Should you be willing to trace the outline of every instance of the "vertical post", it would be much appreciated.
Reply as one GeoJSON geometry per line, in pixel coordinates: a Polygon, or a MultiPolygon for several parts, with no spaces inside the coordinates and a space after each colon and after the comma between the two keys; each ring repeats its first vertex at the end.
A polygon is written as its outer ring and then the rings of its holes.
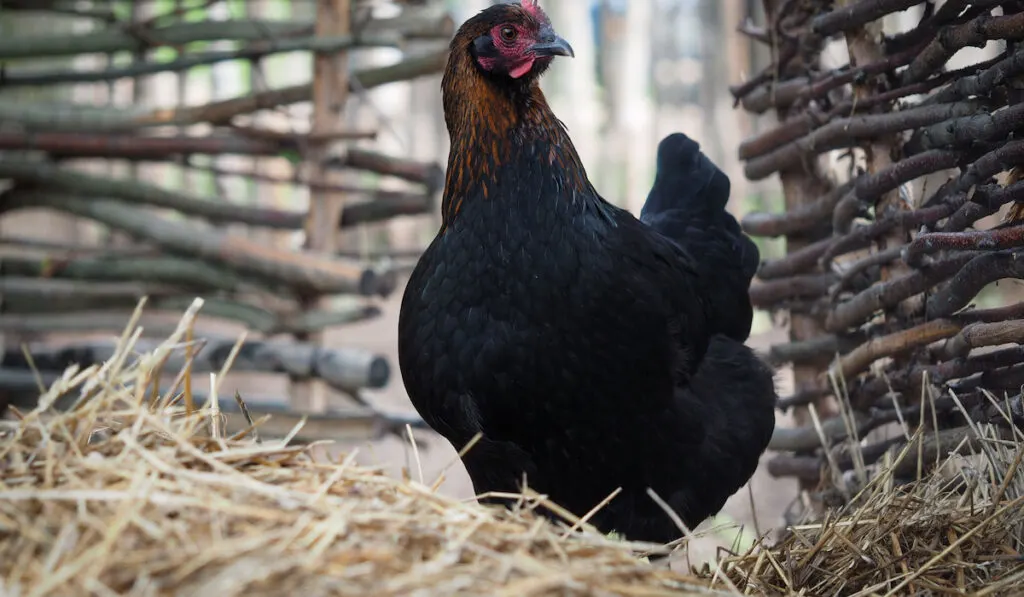
{"type": "MultiPolygon", "coordinates": [[[[845,32],[850,68],[875,63],[885,58],[885,52],[881,45],[883,34],[883,19],[879,18],[853,30],[845,32]]],[[[894,165],[894,153],[899,146],[899,135],[890,135],[885,137],[875,139],[863,146],[866,156],[866,170],[868,174],[874,174],[894,165]]],[[[909,208],[900,198],[898,189],[881,194],[875,205],[875,214],[882,214],[891,209],[902,211],[909,208]]],[[[901,245],[909,240],[906,230],[898,225],[888,234],[878,239],[878,250],[901,245]]],[[[895,263],[881,268],[881,278],[882,282],[910,273],[910,268],[900,260],[895,263]]],[[[852,84],[854,96],[859,99],[867,98],[874,94],[871,85],[855,80],[852,84]]],[[[925,295],[921,294],[906,300],[903,304],[911,312],[915,303],[920,304],[925,295]]],[[[842,0],[837,4],[837,8],[851,4],[851,0],[842,0]]],[[[891,111],[893,105],[885,104],[879,111],[891,111]]]]}
{"type": "MultiPolygon", "coordinates": [[[[314,57],[313,88],[313,118],[311,132],[313,138],[326,139],[333,133],[342,129],[344,110],[348,94],[348,53],[340,52],[332,55],[318,55],[314,57]]],[[[336,236],[343,206],[343,197],[337,193],[311,189],[308,215],[305,228],[306,238],[306,249],[320,254],[333,255],[336,249],[336,236]]],[[[315,32],[317,36],[338,36],[350,33],[351,10],[350,0],[317,0],[315,32]]],[[[301,410],[321,412],[327,409],[326,387],[315,381],[293,382],[290,394],[294,406],[301,410]]],[[[329,141],[311,141],[308,157],[310,168],[310,180],[314,183],[335,183],[337,174],[332,175],[322,166],[329,147],[329,141]]],[[[323,343],[323,332],[319,332],[300,339],[319,345],[323,343]]],[[[327,298],[309,302],[309,308],[327,304],[327,298]]]]}
{"type": "MultiPolygon", "coordinates": [[[[816,159],[778,174],[782,186],[786,211],[792,211],[806,204],[811,203],[830,190],[820,172],[820,160],[816,159]]],[[[826,333],[820,321],[808,314],[792,313],[790,319],[790,341],[795,342],[813,339],[826,333]]],[[[798,394],[816,388],[819,369],[812,365],[793,364],[794,392],[798,394]]],[[[778,11],[785,2],[781,0],[763,0],[769,31],[776,32],[775,21],[778,11]]],[[[813,237],[786,235],[786,252],[790,254],[806,246],[817,239],[813,237]]],[[[827,397],[814,405],[822,419],[837,413],[834,402],[827,397]]],[[[798,427],[812,424],[808,408],[801,406],[793,410],[793,420],[798,427]]],[[[780,108],[775,111],[780,123],[786,119],[786,108],[780,108]]],[[[810,490],[815,484],[801,480],[801,489],[810,490]]]]}

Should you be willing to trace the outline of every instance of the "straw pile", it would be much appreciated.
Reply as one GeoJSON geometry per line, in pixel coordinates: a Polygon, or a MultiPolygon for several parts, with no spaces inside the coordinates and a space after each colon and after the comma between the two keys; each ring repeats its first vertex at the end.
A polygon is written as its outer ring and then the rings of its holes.
{"type": "Polygon", "coordinates": [[[152,353],[134,356],[131,348],[139,332],[129,326],[116,356],[101,367],[69,371],[42,396],[39,408],[0,425],[0,595],[179,595],[183,596],[338,595],[689,595],[688,578],[637,559],[632,546],[583,529],[571,532],[532,513],[529,500],[515,513],[438,496],[428,484],[392,479],[375,470],[353,464],[351,456],[335,463],[312,457],[310,447],[255,438],[251,430],[224,430],[217,413],[218,400],[211,398],[208,410],[188,414],[181,395],[156,395],[156,373],[171,350],[180,350],[201,300],[195,303],[173,336],[152,353]],[[68,412],[47,409],[57,396],[74,391],[83,398],[68,412]]]}
{"type": "Polygon", "coordinates": [[[829,513],[823,522],[790,527],[782,541],[768,549],[758,548],[740,556],[724,558],[719,564],[738,587],[748,594],[786,595],[798,591],[808,595],[1018,595],[1024,593],[1024,473],[1020,468],[1024,454],[1024,433],[1012,426],[975,425],[963,437],[957,452],[973,446],[976,450],[964,457],[953,453],[940,460],[927,461],[928,445],[942,442],[934,431],[919,431],[899,453],[879,466],[872,479],[860,468],[860,479],[838,479],[834,491],[849,495],[861,479],[869,478],[845,508],[829,513]],[[898,478],[934,466],[934,471],[910,483],[898,483],[898,478]]]}

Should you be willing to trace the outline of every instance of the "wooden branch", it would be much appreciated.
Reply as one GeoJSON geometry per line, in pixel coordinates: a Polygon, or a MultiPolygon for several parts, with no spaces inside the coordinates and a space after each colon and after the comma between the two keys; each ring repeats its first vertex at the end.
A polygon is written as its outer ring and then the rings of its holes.
{"type": "Polygon", "coordinates": [[[1024,103],[1013,106],[1009,106],[994,112],[972,115],[956,119],[949,122],[930,126],[916,131],[910,141],[905,146],[905,154],[916,157],[933,153],[940,154],[933,148],[958,147],[968,147],[972,145],[987,142],[1003,141],[1015,131],[1024,127],[1024,103]]]}
{"type": "Polygon", "coordinates": [[[908,245],[904,257],[909,264],[919,264],[925,255],[945,250],[956,250],[960,251],[979,250],[993,251],[1024,246],[1024,224],[989,230],[979,231],[929,233],[920,235],[908,245]]]}
{"type": "MultiPolygon", "coordinates": [[[[916,436],[909,446],[903,436],[885,440],[857,449],[861,452],[859,460],[866,465],[877,464],[886,453],[893,452],[894,457],[905,449],[907,454],[892,470],[895,476],[904,478],[916,476],[918,460],[928,466],[952,453],[979,453],[984,440],[980,440],[970,426],[925,433],[916,436]]],[[[801,456],[779,455],[768,462],[768,471],[774,477],[796,477],[817,482],[820,478],[820,472],[829,466],[826,458],[819,456],[801,456]]],[[[833,459],[842,471],[852,470],[855,464],[847,446],[842,446],[833,459]]],[[[1005,439],[1012,440],[1012,432],[1000,429],[997,433],[1005,439]]]]}
{"type": "Polygon", "coordinates": [[[937,290],[926,302],[926,315],[931,318],[948,316],[963,308],[987,285],[998,280],[1006,278],[1024,279],[1024,250],[1015,250],[976,256],[963,266],[947,285],[937,290]]]}
{"type": "Polygon", "coordinates": [[[339,293],[386,296],[393,291],[397,282],[393,274],[380,274],[360,266],[318,256],[269,248],[259,243],[213,230],[199,231],[193,226],[152,215],[148,212],[110,201],[87,198],[38,190],[14,190],[0,195],[0,205],[9,209],[16,207],[47,207],[93,220],[138,238],[145,239],[176,255],[211,261],[266,281],[288,286],[299,294],[317,295],[339,293]]]}
{"type": "Polygon", "coordinates": [[[769,153],[750,160],[745,164],[744,173],[751,180],[761,180],[776,172],[798,166],[811,156],[816,156],[832,150],[848,147],[861,140],[877,138],[946,121],[975,113],[983,109],[978,102],[959,102],[951,104],[915,107],[892,113],[882,114],[860,115],[834,120],[810,134],[776,149],[769,153]]]}
{"type": "Polygon", "coordinates": [[[136,32],[128,28],[110,27],[76,35],[15,35],[0,40],[0,60],[6,60],[58,56],[67,56],[88,53],[139,52],[159,46],[181,46],[195,42],[228,41],[264,41],[270,38],[278,39],[306,35],[312,30],[311,22],[280,21],[232,20],[228,21],[214,21],[180,22],[136,32]]]}
{"type": "MultiPolygon", "coordinates": [[[[773,107],[782,110],[786,110],[797,104],[806,105],[813,98],[823,97],[835,90],[859,80],[864,80],[893,71],[912,62],[920,48],[915,47],[883,58],[878,61],[860,66],[848,65],[812,78],[798,77],[777,82],[771,81],[750,94],[743,102],[744,109],[756,113],[762,113],[773,107]]],[[[854,111],[855,105],[849,108],[830,112],[830,118],[844,112],[848,114],[854,111]]]]}
{"type": "Polygon", "coordinates": [[[844,353],[854,348],[865,340],[864,334],[859,333],[839,337],[835,335],[825,335],[809,340],[772,345],[768,350],[767,359],[773,365],[780,366],[790,362],[803,364],[816,363],[827,364],[838,353],[844,353]]]}
{"type": "Polygon", "coordinates": [[[363,149],[351,148],[342,156],[333,156],[325,161],[324,166],[330,168],[351,168],[375,172],[380,174],[394,176],[409,181],[426,185],[429,194],[443,188],[444,180],[444,170],[436,161],[422,161],[387,155],[363,149]]]}
{"type": "Polygon", "coordinates": [[[39,12],[68,16],[85,19],[93,19],[112,24],[120,22],[112,7],[95,7],[91,8],[83,7],[72,0],[4,0],[2,8],[10,11],[39,12]]]}
{"type": "Polygon", "coordinates": [[[829,369],[838,376],[850,380],[856,375],[868,369],[872,363],[882,358],[896,356],[939,340],[944,340],[958,333],[962,327],[953,321],[947,320],[934,320],[885,336],[872,338],[843,357],[829,369]]]}
{"type": "Polygon", "coordinates": [[[1013,140],[983,155],[972,163],[952,184],[947,184],[938,190],[925,202],[924,207],[928,207],[937,203],[944,202],[952,196],[962,193],[970,194],[972,188],[986,183],[989,179],[1002,172],[1011,170],[1015,165],[1024,164],[1024,140],[1013,140]]]}
{"type": "Polygon", "coordinates": [[[936,10],[928,12],[929,5],[926,5],[925,18],[915,27],[911,30],[894,35],[884,40],[887,51],[897,51],[911,47],[919,47],[935,38],[939,30],[948,26],[969,21],[984,12],[989,12],[1003,0],[947,0],[936,10]]]}
{"type": "Polygon", "coordinates": [[[937,283],[954,275],[972,259],[972,254],[953,256],[936,263],[926,269],[912,272],[895,279],[873,285],[850,299],[834,307],[826,318],[825,327],[828,331],[835,333],[842,332],[851,327],[859,325],[868,320],[873,314],[895,306],[906,299],[926,291],[937,283]]]}
{"type": "Polygon", "coordinates": [[[8,158],[0,161],[0,178],[9,178],[19,182],[48,187],[46,194],[55,195],[54,190],[85,196],[91,195],[175,210],[184,214],[203,218],[213,223],[241,223],[246,225],[288,230],[301,229],[305,214],[268,208],[246,206],[195,197],[154,185],[132,180],[119,180],[96,176],[59,167],[49,163],[8,158]]]}
{"type": "MultiPolygon", "coordinates": [[[[925,94],[952,81],[956,82],[988,65],[998,65],[1001,61],[994,59],[984,63],[972,65],[958,70],[943,72],[923,81],[859,98],[851,99],[836,104],[826,111],[821,111],[815,102],[785,120],[781,125],[750,137],[741,143],[739,150],[740,159],[747,160],[763,155],[774,149],[810,133],[835,119],[876,110],[881,106],[912,95],[925,94]]],[[[849,67],[839,69],[832,75],[815,84],[806,83],[803,88],[796,87],[791,102],[800,99],[806,102],[827,96],[836,82],[849,83],[868,73],[881,74],[883,67],[892,67],[883,72],[890,72],[897,67],[910,61],[915,56],[908,53],[904,55],[890,56],[877,63],[854,69],[849,67]]],[[[990,76],[977,86],[974,95],[985,95],[1002,80],[990,76]]],[[[934,96],[920,105],[951,103],[964,98],[955,97],[942,102],[933,101],[934,96]]],[[[787,89],[785,84],[779,86],[780,95],[787,89]]],[[[780,102],[789,98],[777,97],[774,101],[780,102]]]]}
{"type": "MultiPolygon", "coordinates": [[[[942,150],[933,150],[908,157],[894,163],[876,172],[866,174],[857,178],[855,184],[856,196],[858,200],[866,204],[873,205],[885,194],[896,190],[901,186],[923,176],[956,167],[963,158],[961,152],[942,150]]],[[[906,210],[893,210],[900,214],[906,210]]]]}
{"type": "Polygon", "coordinates": [[[450,40],[455,31],[454,23],[446,7],[441,3],[431,3],[421,7],[405,5],[397,16],[370,20],[354,24],[354,29],[357,34],[364,35],[376,34],[394,31],[400,32],[405,38],[414,39],[423,39],[450,40]]]}
{"type": "Polygon", "coordinates": [[[964,324],[979,322],[991,323],[1015,319],[1024,319],[1024,302],[1018,302],[1009,305],[986,309],[967,309],[956,314],[952,318],[964,324]]]}
{"type": "MultiPolygon", "coordinates": [[[[1001,187],[995,184],[978,186],[947,196],[945,200],[939,204],[910,211],[900,210],[890,214],[884,213],[875,223],[858,227],[841,237],[835,238],[821,256],[821,263],[825,268],[838,256],[864,248],[875,238],[897,227],[908,229],[924,226],[932,226],[944,218],[949,218],[943,229],[961,230],[987,213],[995,213],[1003,204],[1013,201],[1024,200],[1024,182],[1018,182],[1006,187],[1001,187]]],[[[909,264],[917,263],[912,255],[909,264]]],[[[895,246],[885,251],[896,250],[895,246]]]]}
{"type": "MultiPolygon", "coordinates": [[[[808,425],[792,428],[783,427],[777,425],[769,442],[768,449],[772,451],[806,451],[821,447],[822,441],[815,426],[808,425]]],[[[829,444],[845,440],[848,436],[848,430],[844,420],[840,417],[831,417],[821,421],[821,427],[826,440],[829,444]]],[[[870,416],[854,412],[854,429],[860,429],[869,425],[871,421],[870,416]]]]}
{"type": "Polygon", "coordinates": [[[744,231],[748,234],[756,236],[786,236],[804,233],[810,229],[821,225],[822,221],[830,221],[833,213],[839,202],[854,189],[854,181],[852,180],[829,191],[811,202],[797,206],[782,213],[776,214],[757,212],[751,213],[743,218],[741,224],[744,231]]]}
{"type": "Polygon", "coordinates": [[[226,268],[196,260],[161,256],[135,256],[116,254],[110,255],[98,255],[94,257],[78,257],[71,255],[52,255],[44,258],[13,255],[0,255],[0,276],[55,278],[91,282],[131,282],[156,283],[194,291],[250,292],[268,290],[260,287],[255,281],[247,279],[226,268]]]}
{"type": "Polygon", "coordinates": [[[815,17],[811,22],[811,30],[817,34],[826,37],[860,28],[869,23],[889,14],[905,10],[920,3],[922,0],[860,0],[815,17]]]}
{"type": "MultiPolygon", "coordinates": [[[[348,393],[364,388],[380,388],[386,385],[390,376],[390,367],[385,357],[364,350],[323,348],[301,343],[278,343],[247,339],[232,361],[231,371],[285,374],[296,379],[319,379],[336,389],[348,393]]],[[[100,365],[114,357],[118,350],[117,341],[100,341],[75,342],[56,346],[48,344],[34,344],[21,347],[7,346],[0,361],[0,367],[7,369],[34,369],[59,373],[76,364],[82,367],[100,365]],[[26,359],[25,350],[31,357],[31,362],[26,359]]],[[[193,373],[216,373],[221,371],[236,342],[228,339],[206,338],[199,337],[200,346],[194,348],[190,367],[193,373]]],[[[188,359],[183,345],[170,353],[164,366],[165,370],[176,372],[185,369],[188,359]]],[[[139,340],[134,349],[140,353],[153,352],[161,343],[155,340],[139,340]]]]}
{"type": "MultiPolygon", "coordinates": [[[[303,226],[305,214],[266,208],[258,208],[230,203],[219,203],[135,181],[109,179],[61,168],[46,163],[9,160],[0,163],[0,176],[57,188],[70,192],[91,194],[137,202],[148,205],[173,209],[188,215],[202,217],[214,223],[239,223],[273,229],[298,230],[303,226]]],[[[365,201],[352,203],[342,215],[339,226],[343,228],[385,220],[401,215],[419,215],[434,209],[435,197],[429,193],[413,193],[353,187],[343,187],[347,191],[369,198],[365,201]]],[[[125,137],[98,137],[107,140],[116,139],[116,144],[128,152],[146,151],[147,139],[125,137]]],[[[88,138],[75,140],[78,135],[47,135],[46,142],[56,148],[68,137],[72,146],[79,142],[86,145],[91,142],[88,138]]],[[[171,147],[158,141],[155,145],[158,152],[171,147]]],[[[201,147],[208,138],[191,138],[187,142],[198,141],[201,147]]],[[[97,148],[99,156],[109,157],[105,148],[97,148]]],[[[0,132],[0,149],[4,146],[5,136],[0,132]]],[[[14,135],[26,140],[38,137],[14,135]]],[[[429,172],[429,167],[423,164],[421,172],[429,172]]]]}
{"type": "Polygon", "coordinates": [[[1024,74],[1024,48],[1021,48],[980,72],[970,76],[965,76],[954,81],[948,86],[938,92],[927,101],[938,104],[954,102],[972,96],[986,94],[997,86],[1024,74]]]}
{"type": "MultiPolygon", "coordinates": [[[[346,105],[350,85],[345,64],[349,55],[341,54],[332,56],[318,56],[313,63],[313,81],[311,130],[315,132],[326,131],[341,127],[344,120],[342,107],[346,105]]],[[[328,255],[334,254],[339,238],[332,223],[342,217],[346,200],[344,195],[324,192],[312,192],[309,198],[309,210],[304,229],[304,246],[306,250],[328,255]]],[[[351,0],[322,0],[316,4],[316,35],[331,35],[351,31],[351,0]]],[[[327,397],[323,387],[317,384],[295,381],[290,384],[289,394],[292,404],[304,410],[318,411],[327,409],[327,397]]],[[[311,180],[322,183],[339,180],[326,167],[328,146],[322,143],[311,146],[307,156],[310,163],[309,174],[311,180]]],[[[323,345],[324,337],[319,332],[296,339],[323,345]]],[[[316,308],[317,302],[312,296],[302,302],[305,308],[316,308]]]]}
{"type": "Polygon", "coordinates": [[[763,261],[757,273],[759,279],[768,280],[797,275],[815,269],[819,262],[820,258],[834,242],[834,238],[826,238],[807,245],[789,253],[784,257],[776,259],[763,261]]]}
{"type": "Polygon", "coordinates": [[[185,54],[177,59],[159,62],[151,61],[136,62],[124,67],[113,67],[95,71],[58,69],[40,72],[21,72],[20,68],[6,73],[4,84],[8,87],[31,86],[43,86],[59,84],[115,81],[122,78],[132,78],[164,72],[180,73],[195,67],[235,60],[258,60],[275,54],[300,51],[319,53],[333,53],[355,47],[398,47],[401,38],[396,34],[389,35],[379,34],[375,36],[345,36],[260,39],[249,45],[236,50],[214,51],[185,54]]]}
{"type": "Polygon", "coordinates": [[[904,247],[894,247],[868,255],[847,266],[842,272],[837,283],[829,290],[829,299],[834,302],[839,301],[840,297],[850,286],[854,280],[858,278],[867,270],[887,264],[900,258],[904,247]]]}
{"type": "MultiPolygon", "coordinates": [[[[120,333],[128,323],[137,300],[105,301],[90,304],[81,302],[70,304],[39,301],[37,297],[34,303],[23,305],[25,309],[4,306],[4,315],[0,315],[0,331],[29,335],[41,335],[55,333],[120,333]]],[[[364,305],[331,311],[296,311],[285,313],[276,313],[257,307],[214,297],[207,297],[200,318],[224,319],[243,324],[247,329],[269,336],[280,334],[291,335],[367,321],[381,316],[381,310],[376,306],[364,305]]],[[[164,312],[177,316],[192,303],[194,295],[148,301],[146,312],[154,315],[164,312]]]]}
{"type": "Polygon", "coordinates": [[[958,334],[947,341],[942,350],[943,354],[946,358],[965,357],[972,349],[990,346],[996,346],[1004,344],[1024,344],[1024,320],[1013,320],[988,323],[973,323],[963,328],[958,334]]]}
{"type": "Polygon", "coordinates": [[[792,409],[801,409],[827,398],[832,395],[831,391],[824,388],[809,386],[788,396],[779,398],[775,408],[784,413],[792,409]]]}
{"type": "Polygon", "coordinates": [[[28,150],[43,151],[59,158],[102,158],[136,160],[162,160],[173,156],[199,154],[219,155],[228,154],[260,156],[274,156],[288,150],[298,150],[303,140],[301,135],[294,136],[291,142],[274,142],[249,138],[237,135],[214,134],[202,137],[181,136],[167,137],[148,137],[133,135],[119,135],[68,133],[10,133],[0,132],[0,150],[28,150]]]}
{"type": "MultiPolygon", "coordinates": [[[[257,429],[261,437],[278,438],[288,437],[304,418],[305,423],[292,442],[303,443],[327,439],[342,442],[364,442],[378,439],[390,434],[407,440],[406,427],[425,430],[430,429],[419,417],[384,413],[371,408],[333,410],[317,413],[300,412],[286,406],[283,397],[247,394],[244,398],[250,415],[256,421],[270,415],[257,429]]],[[[11,406],[26,412],[37,406],[39,394],[35,374],[22,370],[0,369],[0,395],[9,400],[11,406]]],[[[226,418],[226,427],[232,432],[244,431],[250,425],[235,401],[221,396],[218,406],[226,418]]],[[[67,410],[78,397],[76,393],[59,397],[53,407],[58,410],[67,410]]],[[[202,409],[210,398],[203,392],[193,390],[195,407],[202,409]]],[[[53,384],[57,379],[57,375],[47,372],[42,375],[44,384],[53,384]]],[[[171,389],[161,387],[161,394],[167,394],[171,389]]]]}
{"type": "MultiPolygon", "coordinates": [[[[854,408],[861,409],[871,407],[879,399],[890,404],[892,399],[886,398],[891,392],[902,393],[916,400],[921,394],[922,384],[926,381],[934,387],[941,388],[957,381],[983,372],[1000,370],[1022,362],[1024,358],[1024,347],[1007,348],[964,358],[954,358],[933,364],[921,364],[889,371],[885,377],[876,376],[852,387],[851,395],[854,408]]],[[[934,358],[942,359],[941,355],[934,358]]],[[[957,318],[958,323],[963,321],[957,318]]]]}
{"type": "Polygon", "coordinates": [[[819,274],[807,274],[777,279],[751,285],[749,295],[753,306],[759,308],[768,308],[786,299],[816,298],[827,292],[830,286],[836,282],[839,277],[832,273],[821,273],[819,274]]]}
{"type": "MultiPolygon", "coordinates": [[[[0,40],[0,60],[73,55],[89,53],[141,52],[159,46],[179,47],[197,42],[227,41],[273,43],[283,43],[286,39],[313,34],[314,22],[310,20],[271,20],[238,19],[225,21],[174,22],[160,27],[129,28],[111,27],[72,36],[62,35],[11,36],[0,40]]],[[[428,11],[411,11],[396,18],[371,20],[358,31],[345,47],[368,45],[364,40],[378,40],[386,34],[396,37],[447,39],[453,32],[453,24],[447,13],[432,8],[428,11]]],[[[311,42],[307,40],[290,50],[332,51],[320,49],[318,43],[329,48],[338,43],[336,36],[335,41],[311,42]]]]}
{"type": "Polygon", "coordinates": [[[343,228],[386,220],[397,216],[410,215],[418,215],[428,213],[436,207],[437,194],[431,191],[428,180],[427,192],[417,193],[376,189],[359,186],[309,180],[307,176],[297,176],[293,178],[284,178],[257,171],[239,170],[208,166],[198,166],[188,163],[189,167],[209,172],[221,176],[237,176],[265,182],[303,186],[313,190],[343,193],[355,199],[365,198],[365,201],[354,201],[346,204],[338,226],[343,228]]]}
{"type": "Polygon", "coordinates": [[[353,227],[359,225],[390,220],[398,216],[412,216],[430,213],[435,207],[435,201],[436,195],[428,194],[418,194],[380,191],[378,198],[362,201],[347,203],[342,213],[339,224],[341,228],[353,227]]]}
{"type": "Polygon", "coordinates": [[[968,46],[983,47],[989,40],[1024,40],[1024,12],[1005,16],[993,16],[989,14],[982,14],[967,23],[944,28],[939,31],[937,37],[928,44],[902,74],[901,83],[908,84],[921,80],[940,69],[957,51],[968,46]]]}
{"type": "MultiPolygon", "coordinates": [[[[232,99],[215,101],[204,105],[178,108],[163,108],[142,111],[101,109],[71,105],[57,107],[17,102],[0,99],[0,121],[12,124],[24,131],[84,132],[105,133],[126,132],[153,126],[184,126],[203,123],[223,124],[240,115],[311,100],[313,83],[309,83],[249,94],[232,99]]],[[[447,59],[447,50],[411,58],[392,65],[353,72],[351,77],[358,82],[359,89],[369,89],[386,84],[435,74],[443,70],[447,59]]]]}
{"type": "Polygon", "coordinates": [[[961,379],[949,384],[949,389],[959,395],[982,390],[992,392],[998,395],[1005,391],[1019,392],[1024,385],[1024,364],[1018,364],[998,369],[988,369],[977,375],[969,378],[961,379]]]}
{"type": "Polygon", "coordinates": [[[173,287],[161,284],[146,284],[134,282],[108,283],[84,283],[74,280],[58,280],[5,276],[0,278],[0,293],[4,298],[4,312],[10,312],[30,308],[34,301],[62,304],[72,304],[77,300],[88,302],[119,301],[136,303],[146,295],[155,299],[172,297],[180,293],[173,287]]]}

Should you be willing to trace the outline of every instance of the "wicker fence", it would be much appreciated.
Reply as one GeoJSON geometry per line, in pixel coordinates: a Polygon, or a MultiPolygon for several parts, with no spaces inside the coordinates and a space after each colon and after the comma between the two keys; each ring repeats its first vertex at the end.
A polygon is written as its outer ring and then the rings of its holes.
{"type": "Polygon", "coordinates": [[[767,26],[744,25],[741,30],[772,49],[772,65],[732,91],[744,110],[758,114],[776,111],[779,124],[746,140],[738,149],[749,180],[780,176],[787,206],[783,213],[752,213],[742,223],[751,236],[786,238],[787,255],[763,262],[750,295],[755,306],[789,316],[791,342],[771,347],[771,361],[794,366],[795,394],[783,398],[780,409],[795,409],[796,428],[779,429],[771,444],[770,472],[777,476],[799,477],[815,500],[846,499],[869,476],[871,465],[912,440],[927,461],[972,444],[976,421],[1001,421],[1008,430],[1024,420],[1021,395],[1024,373],[1024,303],[1014,301],[1013,283],[993,288],[999,280],[1024,278],[1024,183],[1020,176],[1024,158],[1024,46],[1024,2],[951,0],[941,3],[889,0],[766,2],[767,26]],[[945,66],[952,56],[966,47],[989,47],[995,56],[956,70],[945,66]],[[922,8],[919,23],[908,29],[883,35],[887,16],[915,7],[922,8]],[[822,54],[836,55],[837,44],[850,59],[838,68],[823,67],[822,54]],[[872,432],[892,423],[905,429],[886,435],[872,432]]]}
{"type": "MultiPolygon", "coordinates": [[[[352,231],[402,215],[432,214],[443,179],[441,164],[386,152],[374,146],[379,127],[394,125],[385,118],[365,118],[369,90],[440,73],[455,24],[438,3],[296,2],[29,2],[3,1],[5,33],[0,39],[0,209],[5,225],[0,256],[0,328],[5,348],[0,369],[0,404],[32,402],[38,394],[36,370],[46,381],[70,366],[101,363],[116,350],[116,343],[81,334],[121,332],[142,296],[148,297],[147,314],[181,312],[198,295],[206,301],[189,350],[173,357],[198,372],[217,373],[231,355],[234,371],[286,374],[293,383],[287,400],[253,406],[273,413],[284,434],[299,418],[292,410],[320,412],[319,417],[381,421],[373,412],[325,414],[327,387],[359,399],[361,389],[382,387],[391,375],[391,364],[381,355],[344,347],[324,347],[321,331],[376,317],[381,311],[370,299],[394,293],[403,264],[375,258],[373,247],[345,241],[352,231]],[[246,329],[251,339],[233,353],[235,336],[220,336],[202,323],[246,329]],[[226,98],[212,72],[226,67],[241,84],[226,98]],[[379,61],[381,48],[391,49],[397,60],[379,61]],[[166,101],[177,90],[176,106],[166,101]]],[[[157,336],[167,331],[150,321],[145,332],[157,336]]]]}

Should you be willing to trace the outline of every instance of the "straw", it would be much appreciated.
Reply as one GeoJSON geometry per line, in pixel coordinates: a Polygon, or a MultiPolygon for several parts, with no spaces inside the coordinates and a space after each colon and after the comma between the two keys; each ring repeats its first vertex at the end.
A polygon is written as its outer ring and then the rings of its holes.
{"type": "MultiPolygon", "coordinates": [[[[175,595],[194,597],[313,595],[666,595],[708,594],[698,579],[639,561],[630,545],[567,524],[555,524],[525,508],[513,512],[441,496],[419,481],[406,482],[354,463],[351,456],[337,462],[314,458],[311,446],[293,445],[265,437],[258,444],[251,430],[225,429],[215,401],[188,416],[189,407],[178,395],[163,400],[151,385],[159,382],[154,372],[169,351],[182,349],[189,322],[183,321],[177,334],[150,354],[135,355],[131,349],[136,330],[126,330],[120,351],[106,365],[60,379],[54,392],[85,391],[74,410],[61,412],[42,407],[0,425],[0,595],[175,595]]],[[[221,371],[212,387],[225,377],[221,371]]]]}

